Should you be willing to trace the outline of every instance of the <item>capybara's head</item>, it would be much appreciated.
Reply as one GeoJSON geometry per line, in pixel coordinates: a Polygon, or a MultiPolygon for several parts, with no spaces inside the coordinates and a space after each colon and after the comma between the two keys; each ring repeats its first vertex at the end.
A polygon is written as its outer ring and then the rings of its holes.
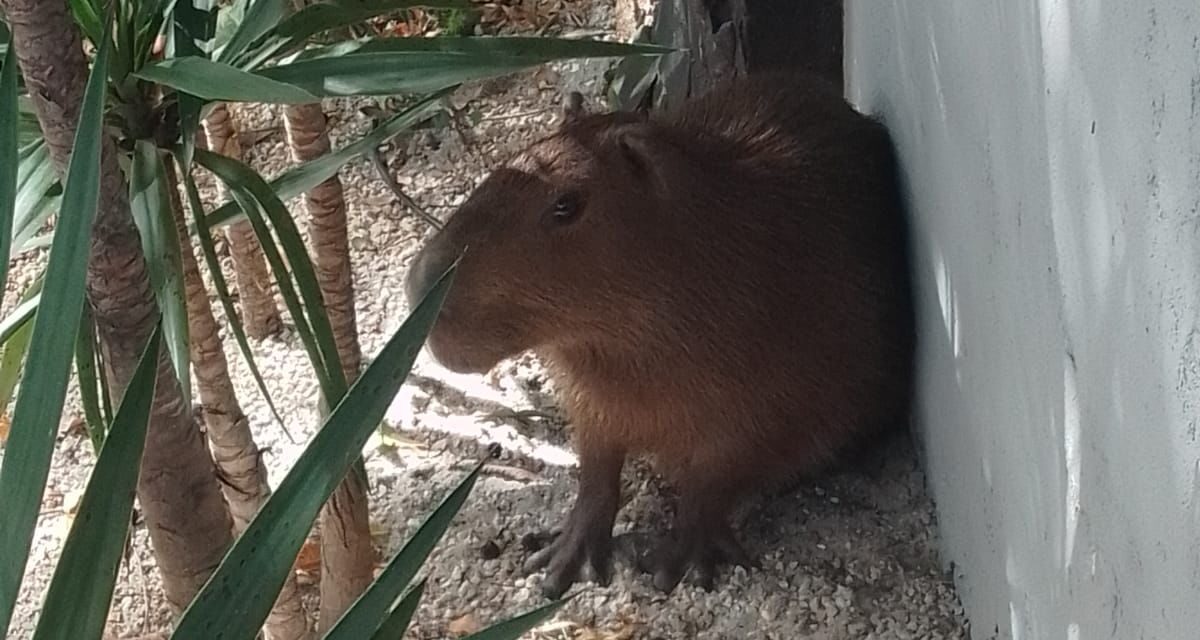
{"type": "Polygon", "coordinates": [[[665,153],[649,153],[653,144],[652,125],[641,115],[622,113],[590,115],[580,111],[577,98],[568,102],[565,119],[558,131],[532,145],[490,174],[421,250],[412,263],[406,282],[406,295],[414,306],[458,256],[462,256],[452,285],[427,343],[432,355],[447,368],[461,372],[486,372],[501,360],[534,349],[573,342],[582,343],[621,330],[620,322],[637,318],[639,301],[646,298],[637,273],[664,229],[656,223],[656,194],[665,153]]]}

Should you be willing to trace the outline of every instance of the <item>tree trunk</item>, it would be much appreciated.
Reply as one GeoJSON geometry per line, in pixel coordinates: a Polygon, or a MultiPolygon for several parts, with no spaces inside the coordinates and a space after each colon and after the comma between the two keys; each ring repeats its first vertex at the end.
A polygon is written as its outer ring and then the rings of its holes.
{"type": "MultiPolygon", "coordinates": [[[[303,195],[309,218],[309,231],[314,253],[314,266],[326,307],[347,381],[351,382],[357,377],[362,359],[358,337],[354,304],[355,299],[347,233],[346,205],[340,176],[335,174],[303,195]]],[[[284,111],[289,145],[294,160],[302,163],[330,153],[330,147],[325,114],[319,104],[287,105],[284,111]]]]}
{"type": "MultiPolygon", "coordinates": [[[[232,383],[216,319],[193,252],[178,188],[175,167],[172,163],[167,170],[169,193],[179,236],[190,334],[190,355],[208,434],[209,443],[221,478],[223,491],[232,515],[235,532],[242,532],[270,495],[267,472],[232,383]]],[[[264,628],[269,640],[297,640],[311,637],[310,623],[297,588],[294,573],[290,573],[264,628]]]]}
{"type": "Polygon", "coordinates": [[[370,535],[367,487],[364,476],[355,472],[362,467],[361,460],[343,480],[322,509],[319,519],[321,551],[320,610],[318,621],[318,634],[326,632],[373,581],[376,556],[370,535]]]}
{"type": "MultiPolygon", "coordinates": [[[[281,318],[270,288],[270,277],[261,247],[249,221],[243,220],[227,226],[226,235],[234,265],[239,297],[241,303],[244,326],[249,335],[258,339],[277,334],[282,328],[281,318]]],[[[239,160],[244,159],[234,117],[225,103],[218,103],[203,124],[209,150],[239,160]]],[[[224,185],[218,181],[220,192],[224,197],[226,193],[224,185]]]]}
{"type": "MultiPolygon", "coordinates": [[[[322,555],[320,631],[327,630],[372,581],[375,555],[370,535],[367,488],[360,463],[346,477],[322,510],[320,520],[322,555]]],[[[346,206],[340,179],[336,174],[305,194],[304,202],[309,215],[309,229],[314,255],[314,266],[348,384],[357,378],[361,362],[354,306],[354,295],[346,225],[346,206]]],[[[320,103],[285,106],[285,120],[290,148],[294,159],[302,163],[330,152],[326,118],[320,103]]]]}
{"type": "MultiPolygon", "coordinates": [[[[170,605],[178,612],[193,598],[231,544],[231,524],[202,435],[195,427],[190,408],[185,406],[168,356],[164,350],[159,362],[157,391],[147,435],[137,493],[170,605]]],[[[100,200],[91,243],[87,287],[114,391],[118,398],[123,392],[153,329],[157,311],[138,234],[129,208],[127,183],[118,165],[115,145],[106,137],[102,146],[100,200]]],[[[20,66],[59,175],[63,175],[68,164],[88,73],[80,36],[63,0],[3,0],[2,5],[16,45],[20,66]]]]}

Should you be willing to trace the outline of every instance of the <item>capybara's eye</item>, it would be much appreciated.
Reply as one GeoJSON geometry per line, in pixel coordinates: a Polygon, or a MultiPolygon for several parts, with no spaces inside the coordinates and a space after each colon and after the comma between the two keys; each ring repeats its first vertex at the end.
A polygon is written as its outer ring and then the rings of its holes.
{"type": "Polygon", "coordinates": [[[555,202],[552,213],[555,220],[561,223],[568,222],[574,219],[578,213],[580,208],[580,198],[575,194],[566,194],[559,197],[555,202]]]}

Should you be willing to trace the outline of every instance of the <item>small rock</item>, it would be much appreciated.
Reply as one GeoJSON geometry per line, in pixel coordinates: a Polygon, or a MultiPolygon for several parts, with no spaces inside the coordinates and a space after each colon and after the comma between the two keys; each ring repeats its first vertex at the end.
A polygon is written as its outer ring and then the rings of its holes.
{"type": "Polygon", "coordinates": [[[494,541],[490,540],[482,545],[480,549],[480,556],[485,560],[493,560],[501,555],[501,549],[494,541]]]}
{"type": "Polygon", "coordinates": [[[447,630],[454,635],[462,636],[478,632],[482,628],[477,618],[472,614],[469,613],[451,621],[448,625],[447,630]]]}

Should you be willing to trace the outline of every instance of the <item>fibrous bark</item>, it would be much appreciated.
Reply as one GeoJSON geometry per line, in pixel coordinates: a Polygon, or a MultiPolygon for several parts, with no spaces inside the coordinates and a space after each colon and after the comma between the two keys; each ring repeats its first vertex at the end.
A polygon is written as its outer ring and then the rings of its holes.
{"type": "MultiPolygon", "coordinates": [[[[222,481],[222,489],[230,509],[236,533],[243,531],[270,495],[267,471],[232,382],[217,323],[193,250],[179,193],[174,165],[168,167],[168,188],[180,242],[190,338],[190,354],[210,446],[222,481]]],[[[310,623],[299,594],[294,574],[290,573],[264,626],[268,640],[299,640],[311,637],[310,623]]]]}
{"type": "MultiPolygon", "coordinates": [[[[233,260],[244,325],[247,334],[258,339],[277,334],[282,328],[281,317],[271,291],[270,276],[262,249],[249,220],[241,220],[227,226],[225,233],[233,260]]],[[[219,102],[204,121],[204,130],[209,150],[242,161],[242,151],[235,120],[227,105],[219,102]]],[[[221,193],[225,195],[225,186],[221,184],[221,193]]]]}
{"type": "MultiPolygon", "coordinates": [[[[361,362],[361,357],[354,306],[354,291],[347,233],[346,203],[340,177],[336,174],[304,194],[304,202],[309,218],[309,234],[312,245],[314,265],[346,378],[350,381],[357,377],[361,362]]],[[[287,105],[284,112],[289,144],[294,161],[305,162],[320,157],[330,152],[330,143],[327,131],[327,120],[320,104],[287,105]]]]}
{"type": "MultiPolygon", "coordinates": [[[[198,591],[231,544],[231,523],[203,437],[193,423],[190,407],[185,407],[177,380],[165,349],[159,359],[157,390],[149,424],[137,493],[162,578],[166,598],[177,612],[182,609],[198,591]]],[[[87,289],[114,395],[121,397],[157,320],[157,309],[137,231],[130,210],[126,181],[119,168],[115,144],[107,136],[102,143],[100,198],[90,251],[87,289]]],[[[21,69],[58,174],[64,176],[70,155],[89,69],[78,30],[64,0],[3,0],[2,5],[15,44],[21,69]]]]}
{"type": "MultiPolygon", "coordinates": [[[[367,488],[363,476],[352,471],[338,487],[322,510],[320,520],[322,560],[320,630],[327,630],[372,581],[375,556],[369,529],[367,488]]],[[[346,225],[346,206],[340,179],[336,174],[305,194],[304,201],[309,217],[309,233],[313,247],[314,266],[348,384],[358,376],[361,359],[354,308],[354,295],[346,225]]],[[[285,119],[292,156],[298,162],[308,161],[328,153],[330,149],[326,118],[321,105],[317,103],[285,106],[285,119]]]]}

